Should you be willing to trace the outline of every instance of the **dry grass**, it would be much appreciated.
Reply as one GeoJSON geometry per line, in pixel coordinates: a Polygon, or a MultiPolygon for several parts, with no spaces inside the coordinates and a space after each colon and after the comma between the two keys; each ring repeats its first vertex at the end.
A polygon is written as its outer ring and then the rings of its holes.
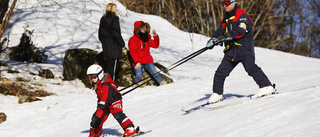
{"type": "Polygon", "coordinates": [[[55,93],[50,93],[44,90],[40,89],[38,89],[34,90],[31,85],[25,86],[27,84],[24,82],[29,82],[29,80],[27,80],[20,78],[15,79],[15,80],[23,83],[18,83],[5,79],[1,79],[2,83],[0,83],[0,94],[7,95],[11,95],[19,97],[19,103],[30,102],[38,100],[41,100],[37,98],[35,97],[43,97],[52,95],[55,93]],[[28,87],[28,89],[24,88],[27,87],[28,87]],[[34,91],[29,91],[32,90],[34,91]]]}

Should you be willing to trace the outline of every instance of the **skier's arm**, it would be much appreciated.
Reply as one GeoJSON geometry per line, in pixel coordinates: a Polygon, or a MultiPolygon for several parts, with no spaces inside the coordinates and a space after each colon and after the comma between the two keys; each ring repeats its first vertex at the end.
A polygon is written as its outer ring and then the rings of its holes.
{"type": "Polygon", "coordinates": [[[221,35],[223,35],[224,31],[224,29],[221,23],[220,24],[218,28],[215,32],[213,36],[211,36],[217,38],[221,35]]]}
{"type": "Polygon", "coordinates": [[[102,95],[98,103],[96,113],[97,116],[100,117],[103,115],[103,109],[104,111],[107,106],[107,103],[110,101],[111,95],[109,95],[110,93],[110,89],[112,89],[112,87],[107,83],[103,83],[102,86],[102,90],[101,88],[102,95]]]}
{"type": "Polygon", "coordinates": [[[206,46],[207,48],[211,49],[215,46],[218,41],[219,43],[218,38],[218,37],[222,35],[223,33],[224,28],[223,27],[221,23],[215,33],[207,43],[206,46]]]}
{"type": "Polygon", "coordinates": [[[253,27],[252,26],[252,23],[248,15],[246,14],[242,14],[238,20],[237,26],[233,27],[232,31],[229,32],[233,38],[238,39],[239,39],[245,36],[248,32],[249,28],[253,27]]]}

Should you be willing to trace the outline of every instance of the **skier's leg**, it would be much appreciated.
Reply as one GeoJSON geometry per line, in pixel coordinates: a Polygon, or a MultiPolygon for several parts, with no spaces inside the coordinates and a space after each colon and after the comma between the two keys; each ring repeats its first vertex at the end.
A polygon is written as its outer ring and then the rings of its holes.
{"type": "Polygon", "coordinates": [[[219,66],[216,71],[214,77],[213,88],[213,92],[218,94],[221,95],[223,94],[223,90],[224,84],[226,78],[236,66],[239,63],[237,62],[232,62],[224,58],[219,66]]]}
{"type": "Polygon", "coordinates": [[[214,75],[213,92],[209,99],[208,98],[208,103],[216,103],[222,100],[223,98],[222,93],[223,95],[223,90],[225,79],[235,67],[238,63],[236,62],[232,62],[225,59],[224,58],[216,71],[215,75],[214,75]]]}
{"type": "MultiPolygon", "coordinates": [[[[102,130],[103,123],[107,120],[110,113],[110,111],[106,110],[100,119],[97,119],[97,118],[93,116],[92,119],[92,121],[90,131],[89,137],[100,137],[101,134],[103,129],[102,130]],[[93,126],[96,125],[92,123],[94,122],[97,122],[99,120],[100,124],[98,127],[93,126]]],[[[95,112],[94,115],[96,115],[95,112]]]]}
{"type": "Polygon", "coordinates": [[[250,76],[252,76],[255,81],[258,85],[260,89],[252,98],[256,98],[271,94],[274,92],[275,92],[275,90],[273,86],[271,86],[271,83],[268,78],[265,74],[261,69],[261,68],[256,65],[255,62],[255,58],[251,56],[248,56],[244,58],[242,62],[245,69],[250,76]]]}
{"type": "Polygon", "coordinates": [[[125,132],[124,135],[127,136],[131,135],[136,133],[136,131],[135,131],[133,122],[123,113],[122,106],[122,100],[121,100],[114,102],[110,107],[110,111],[114,117],[118,122],[121,126],[125,132]]]}
{"type": "Polygon", "coordinates": [[[259,66],[255,64],[255,57],[251,56],[247,56],[243,58],[242,63],[246,71],[249,75],[253,77],[254,81],[258,84],[259,88],[262,88],[267,86],[271,86],[271,83],[268,78],[259,66]]]}
{"type": "Polygon", "coordinates": [[[121,100],[114,102],[110,107],[110,111],[111,113],[121,126],[124,130],[129,127],[134,127],[134,126],[131,120],[123,113],[122,106],[122,100],[121,100]]]}

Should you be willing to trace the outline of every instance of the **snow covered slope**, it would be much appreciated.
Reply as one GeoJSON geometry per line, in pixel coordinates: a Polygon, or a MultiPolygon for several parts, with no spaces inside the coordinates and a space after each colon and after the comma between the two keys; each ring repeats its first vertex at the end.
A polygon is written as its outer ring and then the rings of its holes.
{"type": "MultiPolygon", "coordinates": [[[[249,96],[254,94],[258,91],[258,87],[253,80],[244,70],[240,63],[226,80],[224,98],[233,98],[224,102],[226,103],[239,100],[243,103],[213,111],[199,110],[188,115],[183,115],[181,108],[191,107],[206,102],[212,92],[213,75],[223,56],[222,47],[215,47],[214,49],[207,51],[170,72],[175,82],[164,86],[139,88],[123,97],[124,111],[138,127],[144,130],[152,129],[152,132],[144,135],[150,137],[200,137],[204,136],[233,137],[237,136],[248,137],[316,137],[320,135],[320,109],[320,60],[261,48],[255,48],[256,54],[256,62],[263,70],[273,83],[277,83],[277,88],[280,94],[268,99],[249,100],[249,96]]],[[[44,97],[42,101],[20,104],[17,97],[0,95],[0,112],[5,112],[8,117],[6,122],[0,124],[0,137],[86,137],[89,133],[91,116],[96,107],[96,96],[93,90],[85,88],[81,81],[63,81],[58,77],[62,75],[62,65],[64,53],[67,49],[82,48],[89,48],[94,50],[101,51],[101,46],[97,36],[99,21],[105,7],[110,0],[61,0],[58,5],[52,1],[30,1],[20,2],[16,5],[19,9],[11,19],[8,30],[4,36],[10,35],[9,47],[18,45],[21,35],[24,31],[23,27],[29,25],[28,30],[34,30],[33,42],[39,47],[48,47],[48,63],[44,64],[17,62],[9,60],[5,54],[1,54],[0,60],[4,60],[9,66],[0,68],[3,76],[9,78],[21,77],[31,80],[30,83],[41,82],[45,90],[57,94],[52,96],[44,97]],[[30,75],[29,72],[37,73],[38,69],[52,69],[56,79],[46,79],[36,76],[30,75]],[[5,72],[8,68],[18,70],[22,73],[10,74],[5,72]]],[[[201,35],[182,32],[165,20],[157,16],[138,14],[125,9],[121,4],[113,0],[118,5],[122,34],[126,44],[133,33],[133,23],[139,19],[149,23],[159,34],[161,43],[159,49],[152,49],[151,53],[156,61],[167,66],[199,49],[203,48],[209,38],[201,35]]],[[[103,133],[107,133],[111,137],[121,136],[123,131],[114,118],[110,117],[104,125],[103,133]]]]}

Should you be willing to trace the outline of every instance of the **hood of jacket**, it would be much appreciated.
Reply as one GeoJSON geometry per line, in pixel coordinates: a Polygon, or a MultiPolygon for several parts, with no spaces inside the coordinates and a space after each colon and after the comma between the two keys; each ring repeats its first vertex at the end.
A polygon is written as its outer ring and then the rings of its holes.
{"type": "Polygon", "coordinates": [[[147,30],[147,31],[145,32],[150,33],[150,25],[149,24],[142,21],[136,21],[134,24],[134,29],[133,34],[139,37],[138,33],[145,25],[147,30]]]}

